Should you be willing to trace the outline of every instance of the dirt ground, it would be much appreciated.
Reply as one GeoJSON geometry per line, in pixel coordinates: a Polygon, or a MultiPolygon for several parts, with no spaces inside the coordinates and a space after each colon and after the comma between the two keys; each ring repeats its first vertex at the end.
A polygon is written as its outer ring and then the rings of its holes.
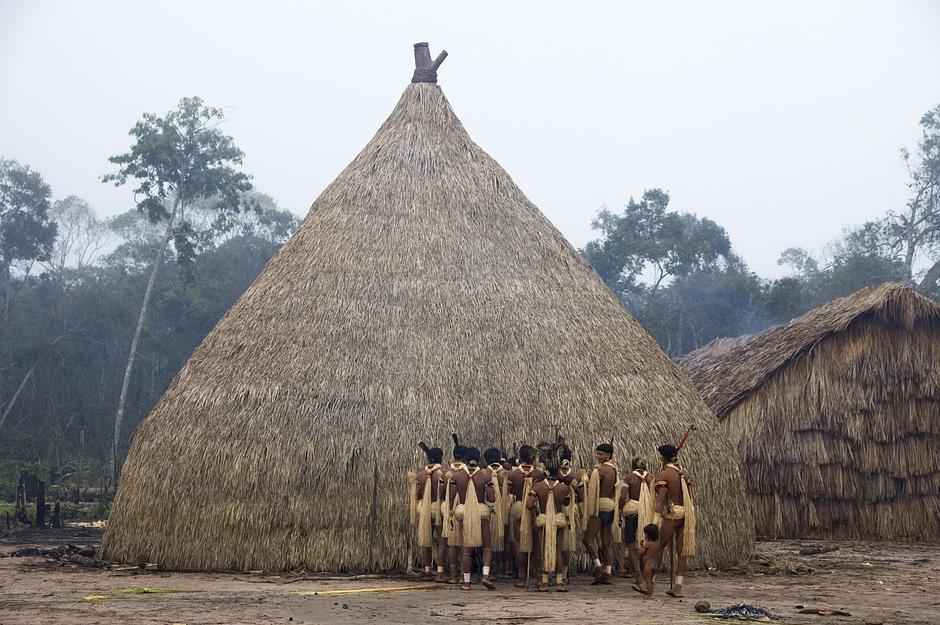
{"type": "MultiPolygon", "coordinates": [[[[940,624],[940,545],[851,542],[836,543],[838,550],[818,555],[797,555],[802,547],[826,544],[812,541],[759,542],[756,559],[746,571],[699,572],[686,579],[686,599],[679,601],[664,595],[669,577],[660,575],[655,599],[646,599],[631,590],[628,580],[616,579],[613,586],[589,586],[587,578],[574,578],[569,594],[525,592],[512,588],[511,581],[501,581],[497,590],[489,592],[476,584],[471,592],[409,579],[317,579],[310,576],[192,573],[96,569],[41,557],[0,557],[0,625],[71,624],[248,624],[275,623],[340,625],[347,623],[622,623],[645,624],[696,622],[726,622],[694,612],[694,603],[705,599],[715,608],[743,602],[761,606],[781,617],[779,623],[814,624],[940,624]],[[852,616],[801,614],[801,609],[841,610],[852,616]],[[177,592],[139,593],[140,587],[177,592]],[[138,593],[125,591],[138,586],[138,593]]],[[[75,529],[0,536],[0,555],[31,545],[96,544],[101,530],[75,529]]]]}

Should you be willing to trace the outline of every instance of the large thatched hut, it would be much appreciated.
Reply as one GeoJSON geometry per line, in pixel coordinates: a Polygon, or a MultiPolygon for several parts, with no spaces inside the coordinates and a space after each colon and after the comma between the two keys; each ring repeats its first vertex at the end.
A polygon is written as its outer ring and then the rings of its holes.
{"type": "Polygon", "coordinates": [[[691,384],[623,308],[590,267],[493,159],[472,141],[436,83],[426,44],[415,46],[420,69],[374,137],[315,201],[302,225],[201,344],[134,435],[102,548],[108,558],[127,561],[142,551],[165,566],[198,569],[390,570],[407,564],[410,535],[403,474],[423,465],[418,440],[446,447],[452,430],[473,445],[530,443],[562,432],[582,462],[591,462],[594,445],[613,436],[620,460],[639,452],[654,460],[656,444],[677,438],[691,422],[700,428],[684,452],[699,494],[700,563],[722,566],[746,559],[753,543],[753,527],[729,442],[691,384]]]}
{"type": "Polygon", "coordinates": [[[940,306],[901,284],[887,284],[866,288],[757,335],[735,340],[721,339],[679,360],[738,447],[759,535],[774,537],[826,537],[940,540],[940,306]]]}

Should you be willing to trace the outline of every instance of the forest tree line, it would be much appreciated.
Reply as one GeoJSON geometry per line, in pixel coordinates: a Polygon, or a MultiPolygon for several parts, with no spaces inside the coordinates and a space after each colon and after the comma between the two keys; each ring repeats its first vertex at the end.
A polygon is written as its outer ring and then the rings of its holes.
{"type": "MultiPolygon", "coordinates": [[[[39,172],[14,160],[0,159],[0,497],[12,494],[18,471],[27,467],[58,486],[111,489],[131,435],[197,346],[299,224],[297,217],[254,188],[241,167],[242,152],[220,128],[223,112],[188,97],[166,116],[146,115],[131,129],[131,151],[110,158],[111,169],[102,182],[133,187],[136,206],[121,215],[103,220],[86,201],[69,194],[57,200],[39,172]]],[[[887,207],[884,216],[843,233],[820,255],[796,246],[783,251],[778,262],[788,268],[788,276],[762,279],[736,255],[727,231],[712,220],[672,209],[667,191],[649,188],[618,211],[600,210],[592,223],[598,237],[580,250],[629,310],[671,356],[683,354],[715,338],[756,332],[872,283],[901,281],[940,301],[940,105],[920,119],[920,141],[900,154],[909,171],[909,193],[904,206],[887,207]]]]}

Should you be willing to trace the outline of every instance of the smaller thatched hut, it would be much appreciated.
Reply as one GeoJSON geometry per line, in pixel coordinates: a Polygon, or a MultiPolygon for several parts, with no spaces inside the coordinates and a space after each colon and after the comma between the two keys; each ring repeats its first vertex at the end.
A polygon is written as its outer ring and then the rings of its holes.
{"type": "Polygon", "coordinates": [[[901,284],[885,284],[864,289],[816,309],[788,323],[753,336],[718,340],[680,359],[680,363],[737,445],[759,535],[773,537],[806,537],[940,540],[940,306],[901,284]]]}

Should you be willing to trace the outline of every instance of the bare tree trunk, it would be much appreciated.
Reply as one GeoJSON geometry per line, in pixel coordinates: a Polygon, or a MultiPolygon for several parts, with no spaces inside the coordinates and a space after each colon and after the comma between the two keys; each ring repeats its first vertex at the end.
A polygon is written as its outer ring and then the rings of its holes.
{"type": "MultiPolygon", "coordinates": [[[[919,291],[924,291],[934,286],[940,279],[940,260],[938,260],[928,269],[924,277],[917,287],[919,291]]],[[[1,420],[0,424],[2,424],[1,420]]]]}
{"type": "Polygon", "coordinates": [[[157,252],[151,274],[148,281],[131,345],[126,367],[114,425],[111,460],[111,470],[112,484],[117,488],[119,445],[121,428],[125,409],[127,395],[133,367],[136,359],[139,342],[154,286],[166,248],[173,235],[175,219],[181,200],[179,195],[177,194],[165,233],[157,252]]]}
{"type": "Polygon", "coordinates": [[[916,244],[913,231],[909,231],[906,240],[906,246],[904,262],[905,281],[907,285],[912,285],[913,281],[913,261],[916,250],[916,244]]]}
{"type": "Polygon", "coordinates": [[[17,401],[18,397],[33,373],[38,363],[34,363],[29,369],[9,402],[0,417],[0,428],[2,428],[3,424],[17,401]]]}
{"type": "MultiPolygon", "coordinates": [[[[10,401],[0,416],[0,428],[2,428],[3,424],[17,401],[18,397],[35,370],[38,364],[38,359],[30,368],[25,375],[10,401]]],[[[65,337],[67,335],[63,334],[50,341],[49,348],[54,347],[58,341],[65,337]]]]}
{"type": "Polygon", "coordinates": [[[35,527],[39,529],[46,529],[45,516],[46,511],[45,496],[45,482],[40,480],[38,483],[38,491],[36,497],[35,527]]]}
{"type": "MultiPolygon", "coordinates": [[[[78,472],[76,490],[80,493],[84,483],[85,474],[84,467],[85,437],[85,430],[86,424],[83,416],[83,423],[80,432],[79,441],[78,472]]],[[[78,497],[76,497],[75,503],[78,503],[78,497]]]]}

